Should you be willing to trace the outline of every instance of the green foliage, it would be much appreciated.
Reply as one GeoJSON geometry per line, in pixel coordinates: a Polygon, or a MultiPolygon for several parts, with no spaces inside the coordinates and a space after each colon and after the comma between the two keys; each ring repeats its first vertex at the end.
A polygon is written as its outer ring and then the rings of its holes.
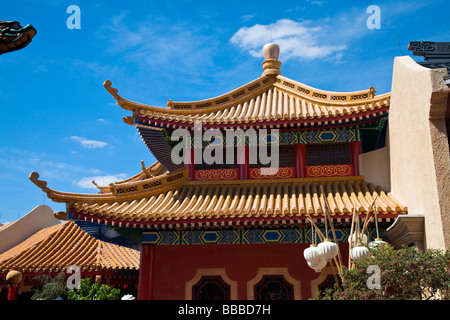
{"type": "Polygon", "coordinates": [[[97,283],[91,284],[89,278],[81,279],[79,289],[75,289],[69,290],[68,295],[68,300],[118,300],[119,298],[120,290],[106,285],[97,283]]]}
{"type": "Polygon", "coordinates": [[[424,299],[449,299],[450,275],[448,268],[448,263],[450,259],[450,251],[432,250],[420,251],[413,247],[403,247],[397,250],[388,245],[380,245],[370,249],[371,254],[363,261],[355,261],[354,266],[351,270],[344,268],[340,275],[342,282],[341,286],[335,286],[317,294],[315,299],[328,300],[401,300],[424,299]],[[367,272],[370,265],[379,267],[380,275],[379,289],[370,289],[366,282],[373,280],[373,272],[367,272]]]}
{"type": "Polygon", "coordinates": [[[53,277],[46,275],[35,276],[32,280],[37,280],[41,282],[43,286],[39,289],[36,289],[34,293],[31,297],[31,300],[44,299],[48,299],[52,300],[60,297],[66,300],[67,296],[67,289],[65,285],[65,273],[61,271],[57,276],[53,277]]]}

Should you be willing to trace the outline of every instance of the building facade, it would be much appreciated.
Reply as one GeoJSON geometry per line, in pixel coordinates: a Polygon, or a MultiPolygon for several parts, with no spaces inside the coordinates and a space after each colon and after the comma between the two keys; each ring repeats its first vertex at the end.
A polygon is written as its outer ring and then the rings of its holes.
{"type": "MultiPolygon", "coordinates": [[[[318,273],[309,267],[302,252],[313,243],[315,235],[311,228],[311,220],[323,229],[328,222],[333,224],[327,235],[340,246],[340,259],[348,260],[348,237],[353,216],[362,221],[368,214],[376,219],[381,231],[391,230],[395,221],[408,214],[407,202],[397,200],[391,177],[392,130],[387,130],[392,93],[377,95],[374,88],[355,92],[331,92],[314,88],[283,76],[278,58],[279,48],[274,43],[264,46],[263,74],[259,78],[219,97],[193,102],[176,102],[168,99],[167,107],[155,107],[122,98],[109,80],[103,84],[121,108],[132,113],[124,118],[124,122],[135,127],[158,162],[148,167],[142,161],[142,171],[126,180],[99,187],[99,194],[76,194],[52,190],[34,171],[29,178],[54,201],[66,203],[66,211],[56,214],[59,219],[106,225],[139,244],[141,249],[138,299],[308,299],[329,284],[336,269],[332,261],[318,273]]],[[[378,237],[373,222],[368,229],[370,239],[378,237]]]]}

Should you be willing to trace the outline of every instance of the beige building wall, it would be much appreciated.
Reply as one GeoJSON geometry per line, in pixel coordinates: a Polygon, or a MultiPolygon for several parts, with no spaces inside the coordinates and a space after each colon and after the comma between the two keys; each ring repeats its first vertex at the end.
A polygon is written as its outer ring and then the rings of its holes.
{"type": "Polygon", "coordinates": [[[389,141],[389,137],[387,133],[386,142],[386,146],[383,148],[362,154],[361,153],[359,157],[359,161],[360,175],[364,176],[366,181],[372,183],[377,186],[380,186],[384,191],[388,192],[391,190],[390,177],[390,158],[389,141]]]}
{"type": "Polygon", "coordinates": [[[60,223],[60,221],[54,217],[52,209],[46,205],[39,205],[32,210],[27,214],[21,218],[3,227],[0,232],[0,253],[4,252],[20,243],[41,229],[49,227],[60,223]]]}
{"type": "Polygon", "coordinates": [[[449,89],[442,78],[446,73],[446,69],[429,69],[421,66],[408,56],[395,58],[391,94],[391,102],[389,116],[389,131],[391,186],[391,191],[395,198],[408,207],[408,213],[413,215],[422,214],[425,218],[425,227],[424,244],[425,248],[450,248],[450,160],[445,123],[445,114],[449,89]]]}

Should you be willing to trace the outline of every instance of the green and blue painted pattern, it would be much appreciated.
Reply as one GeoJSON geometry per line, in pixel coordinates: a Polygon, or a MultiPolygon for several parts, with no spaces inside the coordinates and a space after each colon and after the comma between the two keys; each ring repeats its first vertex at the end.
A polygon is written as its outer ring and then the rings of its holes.
{"type": "MultiPolygon", "coordinates": [[[[154,231],[142,232],[142,244],[161,245],[180,245],[213,244],[255,244],[278,243],[312,243],[311,229],[291,228],[280,228],[278,229],[247,229],[199,230],[163,231],[154,231]]],[[[350,233],[350,229],[346,228],[335,228],[336,238],[337,242],[346,242],[350,233]]],[[[373,228],[368,230],[370,239],[376,238],[376,230],[373,228]]],[[[328,235],[330,239],[335,239],[330,229],[328,235]]]]}
{"type": "MultiPolygon", "coordinates": [[[[245,134],[239,135],[228,136],[217,131],[218,135],[213,135],[209,140],[203,139],[197,143],[202,145],[202,147],[210,146],[212,147],[227,146],[227,138],[233,139],[232,143],[235,147],[240,146],[271,145],[279,144],[280,145],[308,144],[321,143],[343,143],[355,141],[360,141],[359,129],[355,128],[337,128],[335,129],[308,131],[281,131],[277,133],[263,132],[259,131],[257,135],[255,130],[253,135],[249,132],[245,132],[245,134]]],[[[178,143],[178,136],[173,142],[171,139],[173,134],[169,131],[163,130],[164,137],[171,147],[178,143]]],[[[195,140],[194,136],[191,136],[191,140],[187,140],[188,147],[195,147],[195,140]]]]}

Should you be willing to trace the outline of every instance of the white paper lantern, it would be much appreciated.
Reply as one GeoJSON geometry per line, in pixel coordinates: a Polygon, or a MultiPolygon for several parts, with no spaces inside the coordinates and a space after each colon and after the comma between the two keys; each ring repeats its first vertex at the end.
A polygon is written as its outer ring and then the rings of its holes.
{"type": "Polygon", "coordinates": [[[384,241],[380,238],[376,238],[374,241],[370,242],[368,246],[371,248],[375,247],[379,245],[387,244],[388,243],[384,241]]]}
{"type": "Polygon", "coordinates": [[[362,261],[363,260],[368,256],[370,252],[368,248],[365,246],[357,246],[353,248],[352,248],[350,252],[351,259],[354,260],[358,260],[362,261]]]}
{"type": "Polygon", "coordinates": [[[308,266],[312,268],[316,272],[321,272],[323,268],[327,265],[327,262],[323,259],[322,258],[318,264],[312,264],[309,262],[308,261],[308,266]]]}
{"type": "Polygon", "coordinates": [[[331,260],[337,256],[338,252],[339,249],[337,244],[333,242],[332,243],[329,239],[325,239],[324,242],[319,243],[317,248],[321,257],[327,262],[331,261],[331,260]]]}
{"type": "Polygon", "coordinates": [[[363,234],[363,235],[354,233],[351,237],[348,238],[348,242],[349,244],[352,239],[352,247],[355,246],[356,242],[356,238],[358,241],[358,245],[366,245],[368,241],[367,235],[365,234],[363,234]]]}
{"type": "Polygon", "coordinates": [[[316,245],[312,244],[312,245],[304,250],[303,254],[306,261],[311,264],[316,265],[322,260],[323,260],[318,249],[316,245]]]}

